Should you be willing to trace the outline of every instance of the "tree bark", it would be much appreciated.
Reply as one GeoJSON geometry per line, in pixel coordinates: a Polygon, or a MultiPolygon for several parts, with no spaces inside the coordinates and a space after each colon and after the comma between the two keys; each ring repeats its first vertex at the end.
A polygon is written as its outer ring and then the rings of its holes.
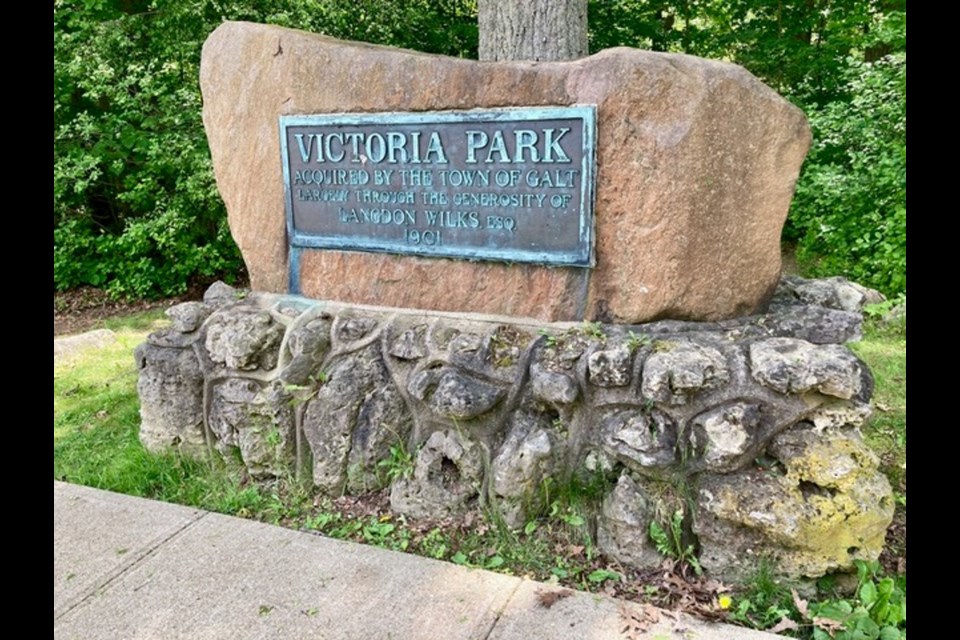
{"type": "Polygon", "coordinates": [[[514,60],[554,61],[580,58],[587,54],[587,0],[478,0],[479,59],[483,61],[514,60]]]}

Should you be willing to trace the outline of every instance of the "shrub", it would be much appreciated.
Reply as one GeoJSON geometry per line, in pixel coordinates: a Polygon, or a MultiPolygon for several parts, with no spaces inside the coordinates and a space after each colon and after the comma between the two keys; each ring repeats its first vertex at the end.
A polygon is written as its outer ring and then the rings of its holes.
{"type": "Polygon", "coordinates": [[[807,108],[814,136],[814,143],[798,184],[786,235],[798,241],[797,256],[806,273],[813,276],[841,274],[890,295],[906,292],[906,53],[901,51],[870,61],[848,58],[846,73],[848,98],[807,108]]]}
{"type": "Polygon", "coordinates": [[[106,289],[119,298],[165,296],[184,292],[192,279],[227,278],[243,272],[241,257],[227,229],[225,208],[216,190],[201,118],[201,99],[198,81],[201,46],[208,35],[224,20],[250,20],[320,32],[337,37],[402,46],[451,55],[476,55],[475,5],[469,0],[413,0],[401,3],[388,0],[182,0],[170,3],[153,0],[54,0],[54,289],[62,290],[86,284],[106,289]]]}

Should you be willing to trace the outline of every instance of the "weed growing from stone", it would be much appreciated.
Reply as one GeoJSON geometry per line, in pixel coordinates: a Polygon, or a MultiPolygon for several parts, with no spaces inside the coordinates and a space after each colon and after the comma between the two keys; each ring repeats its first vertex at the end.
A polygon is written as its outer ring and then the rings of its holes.
{"type": "Polygon", "coordinates": [[[639,349],[652,344],[652,340],[649,336],[642,334],[638,335],[633,330],[628,333],[627,345],[631,353],[636,353],[639,349]]]}
{"type": "Polygon", "coordinates": [[[669,521],[665,526],[654,520],[650,521],[649,534],[651,539],[660,553],[681,563],[690,566],[699,577],[703,572],[700,565],[693,545],[683,545],[683,528],[684,514],[683,510],[679,509],[674,512],[669,521]]]}
{"type": "Polygon", "coordinates": [[[539,329],[537,333],[545,338],[544,342],[547,347],[555,347],[557,344],[557,337],[549,332],[545,329],[539,329]]]}
{"type": "Polygon", "coordinates": [[[582,335],[595,339],[602,343],[605,342],[607,336],[604,331],[603,324],[599,322],[584,322],[580,329],[582,335]]]}
{"type": "Polygon", "coordinates": [[[376,467],[384,473],[388,485],[395,480],[402,478],[407,478],[411,476],[413,472],[415,464],[415,456],[410,452],[402,441],[398,441],[397,444],[391,445],[389,449],[390,453],[389,457],[379,461],[376,467]]]}

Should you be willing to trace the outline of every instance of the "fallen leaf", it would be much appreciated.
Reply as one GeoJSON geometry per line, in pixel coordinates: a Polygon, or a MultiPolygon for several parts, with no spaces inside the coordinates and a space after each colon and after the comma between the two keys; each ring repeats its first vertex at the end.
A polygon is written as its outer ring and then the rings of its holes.
{"type": "Polygon", "coordinates": [[[808,601],[801,598],[800,597],[795,589],[791,589],[791,593],[793,598],[793,601],[799,613],[805,618],[809,618],[808,609],[808,601]]]}
{"type": "Polygon", "coordinates": [[[787,617],[783,617],[775,626],[767,630],[770,633],[778,633],[789,630],[795,630],[799,629],[799,625],[794,621],[787,617]]]}
{"type": "Polygon", "coordinates": [[[844,629],[844,625],[842,622],[828,618],[820,617],[814,617],[812,621],[815,626],[828,632],[832,637],[833,632],[844,629]]]}
{"type": "Polygon", "coordinates": [[[703,588],[709,591],[717,593],[722,593],[731,591],[730,587],[716,580],[711,579],[707,579],[703,584],[703,588]]]}
{"type": "Polygon", "coordinates": [[[561,589],[563,590],[549,591],[537,590],[536,594],[540,605],[545,608],[549,609],[559,600],[573,595],[573,591],[568,589],[561,589]]]}
{"type": "Polygon", "coordinates": [[[621,630],[621,634],[624,634],[629,640],[638,640],[644,636],[652,624],[659,622],[660,616],[660,610],[653,606],[645,603],[631,607],[622,602],[619,609],[619,613],[624,625],[621,630]]]}

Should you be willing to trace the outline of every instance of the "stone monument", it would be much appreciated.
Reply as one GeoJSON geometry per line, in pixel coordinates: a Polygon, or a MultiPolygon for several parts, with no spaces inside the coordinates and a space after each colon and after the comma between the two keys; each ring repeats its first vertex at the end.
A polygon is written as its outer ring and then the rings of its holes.
{"type": "MultiPolygon", "coordinates": [[[[277,163],[281,155],[280,117],[335,114],[440,113],[492,109],[596,105],[596,165],[592,267],[454,260],[361,251],[303,251],[300,257],[298,290],[307,296],[364,304],[522,316],[547,321],[641,322],[659,318],[715,320],[757,311],[772,294],[780,273],[779,237],[810,135],[804,114],[739,66],[686,56],[617,48],[578,61],[484,63],[354,43],[264,25],[224,23],[204,45],[201,72],[205,122],[218,185],[227,207],[231,229],[244,256],[254,290],[280,293],[289,290],[289,232],[284,211],[284,180],[277,163]]],[[[548,142],[545,125],[512,129],[540,133],[539,139],[487,133],[486,143],[453,156],[452,145],[465,142],[465,134],[431,122],[406,126],[388,117],[395,133],[407,130],[408,162],[400,162],[400,150],[385,158],[370,157],[390,150],[355,135],[345,152],[335,134],[316,144],[309,168],[357,169],[351,178],[368,183],[323,185],[289,182],[295,197],[332,197],[345,187],[350,194],[344,210],[416,209],[417,222],[393,228],[397,239],[407,230],[427,231],[425,210],[449,211],[444,222],[458,224],[460,215],[514,217],[516,237],[535,232],[526,218],[563,211],[575,218],[576,197],[555,208],[549,198],[565,192],[560,174],[547,183],[542,170],[577,170],[575,132],[559,124],[548,142]],[[536,180],[501,186],[494,183],[499,170],[513,176],[518,168],[540,170],[536,180]],[[405,184],[402,171],[418,170],[432,184],[405,184]],[[327,144],[341,163],[319,162],[316,152],[327,144]],[[470,199],[440,204],[438,196],[447,188],[470,199]],[[400,166],[385,185],[375,185],[375,173],[400,166]],[[506,206],[492,199],[504,188],[518,199],[506,206]],[[406,207],[389,207],[393,204],[412,193],[417,202],[406,207]],[[418,161],[413,162],[413,132],[420,132],[418,161]]],[[[510,237],[511,230],[485,227],[473,235],[510,237]]],[[[582,188],[593,177],[580,173],[571,178],[582,188]]],[[[505,246],[522,249],[520,241],[505,246]]]]}
{"type": "Polygon", "coordinates": [[[686,526],[698,538],[703,568],[723,578],[742,578],[766,555],[783,576],[803,580],[853,568],[854,559],[877,559],[893,510],[892,490],[859,435],[873,388],[869,370],[842,343],[858,338],[866,291],[850,283],[780,280],[779,235],[810,136],[804,115],[740,67],[686,56],[617,49],[563,63],[482,63],[346,42],[274,27],[228,22],[209,36],[200,66],[205,122],[217,180],[255,289],[247,295],[216,284],[203,299],[171,308],[172,328],[155,333],[137,350],[143,441],[148,448],[237,459],[258,479],[296,474],[328,495],[389,489],[391,508],[412,517],[449,515],[483,507],[516,527],[543,513],[545,487],[584,478],[606,487],[593,523],[600,549],[627,565],[648,566],[661,561],[648,536],[650,522],[666,510],[683,509],[686,526]],[[407,452],[409,466],[383,473],[393,451],[407,452]]]}

